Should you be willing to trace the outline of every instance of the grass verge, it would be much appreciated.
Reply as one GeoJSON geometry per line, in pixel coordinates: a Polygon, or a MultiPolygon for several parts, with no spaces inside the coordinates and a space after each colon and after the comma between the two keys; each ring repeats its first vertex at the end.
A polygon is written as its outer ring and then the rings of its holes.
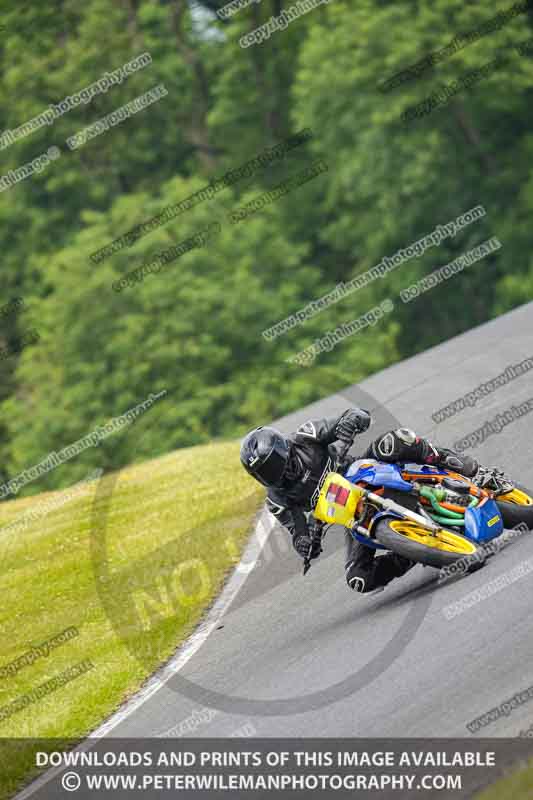
{"type": "Polygon", "coordinates": [[[239,558],[264,495],[260,487],[254,486],[239,464],[238,443],[230,442],[189,448],[126,469],[82,486],[79,491],[52,492],[0,504],[0,550],[2,557],[0,624],[2,639],[0,662],[0,800],[9,796],[34,774],[35,738],[81,739],[121,705],[194,629],[239,558]],[[28,524],[6,527],[30,511],[43,515],[28,524]],[[55,502],[58,507],[43,514],[44,503],[55,502]]]}
{"type": "Polygon", "coordinates": [[[486,789],[476,795],[475,800],[530,800],[533,795],[533,761],[531,761],[527,767],[501,779],[486,789]]]}

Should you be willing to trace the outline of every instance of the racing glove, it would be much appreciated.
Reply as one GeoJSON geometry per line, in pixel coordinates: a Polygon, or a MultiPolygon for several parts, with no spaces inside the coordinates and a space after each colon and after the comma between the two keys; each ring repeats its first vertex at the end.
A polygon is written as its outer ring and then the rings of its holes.
{"type": "MultiPolygon", "coordinates": [[[[311,545],[312,541],[310,536],[303,534],[293,536],[293,546],[296,551],[302,558],[306,558],[309,553],[309,549],[311,545]]],[[[311,559],[317,558],[322,551],[322,549],[320,541],[315,541],[310,555],[311,559]]]]}
{"type": "Polygon", "coordinates": [[[343,442],[351,444],[356,434],[361,433],[367,430],[371,422],[371,416],[369,412],[363,409],[347,409],[339,419],[336,428],[336,433],[337,439],[343,442]]]}

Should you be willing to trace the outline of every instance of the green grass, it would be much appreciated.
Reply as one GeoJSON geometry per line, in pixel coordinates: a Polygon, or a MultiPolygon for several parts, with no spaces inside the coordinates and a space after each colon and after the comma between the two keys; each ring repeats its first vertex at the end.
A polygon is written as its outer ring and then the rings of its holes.
{"type": "Polygon", "coordinates": [[[0,583],[1,668],[31,649],[74,625],[80,633],[13,674],[0,678],[0,709],[85,659],[91,660],[94,668],[0,722],[1,754],[0,799],[9,796],[34,774],[34,743],[6,741],[7,737],[81,739],[120,706],[194,629],[239,557],[264,494],[243,471],[238,460],[238,443],[229,442],[184,449],[161,458],[133,466],[87,485],[82,493],[24,529],[1,529],[20,515],[63,493],[53,492],[0,504],[0,548],[3,568],[0,583]]]}
{"type": "Polygon", "coordinates": [[[533,761],[530,761],[529,766],[501,779],[485,790],[477,794],[475,800],[529,800],[533,795],[533,761]]]}

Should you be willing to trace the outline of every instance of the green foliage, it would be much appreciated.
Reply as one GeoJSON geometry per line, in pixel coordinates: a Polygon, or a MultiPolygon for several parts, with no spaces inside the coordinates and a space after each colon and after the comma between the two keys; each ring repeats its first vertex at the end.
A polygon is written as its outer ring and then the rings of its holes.
{"type": "Polygon", "coordinates": [[[520,56],[515,47],[531,37],[531,17],[525,13],[445,60],[419,78],[385,94],[379,87],[387,78],[510,6],[502,0],[489,6],[446,0],[431,3],[335,0],[314,9],[262,43],[242,49],[238,39],[281,11],[278,0],[261,0],[222,23],[214,13],[223,1],[151,0],[110,4],[104,0],[61,0],[24,7],[0,0],[5,29],[0,34],[0,56],[4,79],[0,88],[1,130],[13,129],[148,50],[153,63],[1,151],[4,175],[57,145],[62,157],[0,195],[0,222],[3,238],[4,304],[16,295],[26,298],[25,312],[0,322],[0,344],[34,326],[42,338],[19,356],[0,362],[2,478],[11,477],[165,388],[165,414],[154,414],[150,446],[120,433],[28,486],[26,493],[71,483],[94,466],[117,468],[133,460],[222,437],[241,435],[247,427],[290,411],[532,298],[533,268],[530,251],[533,186],[530,171],[533,142],[530,129],[533,57],[520,56]],[[479,203],[488,215],[463,232],[269,342],[263,330],[479,203]],[[314,136],[305,144],[95,265],[89,254],[300,129],[310,127],[314,136]],[[501,239],[503,249],[406,306],[398,299],[400,290],[492,235],[501,239]],[[389,296],[397,310],[370,329],[348,338],[305,369],[287,359],[344,322],[352,321],[389,296]],[[440,87],[495,58],[503,50],[508,62],[491,76],[423,118],[404,125],[401,114],[440,87]],[[221,234],[122,292],[113,291],[112,282],[215,221],[221,224],[221,234]],[[71,152],[64,140],[161,83],[169,95],[71,152]],[[234,225],[229,214],[321,158],[329,170],[234,225]]]}

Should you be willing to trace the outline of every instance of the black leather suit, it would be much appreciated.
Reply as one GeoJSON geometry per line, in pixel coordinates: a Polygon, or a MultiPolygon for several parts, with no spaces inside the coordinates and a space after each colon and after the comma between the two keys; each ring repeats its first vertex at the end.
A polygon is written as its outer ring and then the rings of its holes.
{"type": "MultiPolygon", "coordinates": [[[[287,437],[296,450],[304,468],[304,474],[291,484],[269,489],[266,504],[267,508],[289,532],[293,538],[308,534],[307,513],[315,506],[322,478],[332,467],[328,446],[336,441],[340,417],[335,417],[309,420],[287,437]]],[[[376,551],[357,542],[347,531],[345,532],[346,552],[345,566],[347,583],[352,589],[365,593],[384,585],[394,578],[403,575],[414,563],[393,553],[376,556],[376,551]]],[[[436,448],[428,441],[403,428],[382,434],[358,457],[378,459],[387,462],[437,463],[441,453],[451,453],[436,448]]],[[[456,471],[461,471],[461,457],[457,456],[456,471]]]]}

